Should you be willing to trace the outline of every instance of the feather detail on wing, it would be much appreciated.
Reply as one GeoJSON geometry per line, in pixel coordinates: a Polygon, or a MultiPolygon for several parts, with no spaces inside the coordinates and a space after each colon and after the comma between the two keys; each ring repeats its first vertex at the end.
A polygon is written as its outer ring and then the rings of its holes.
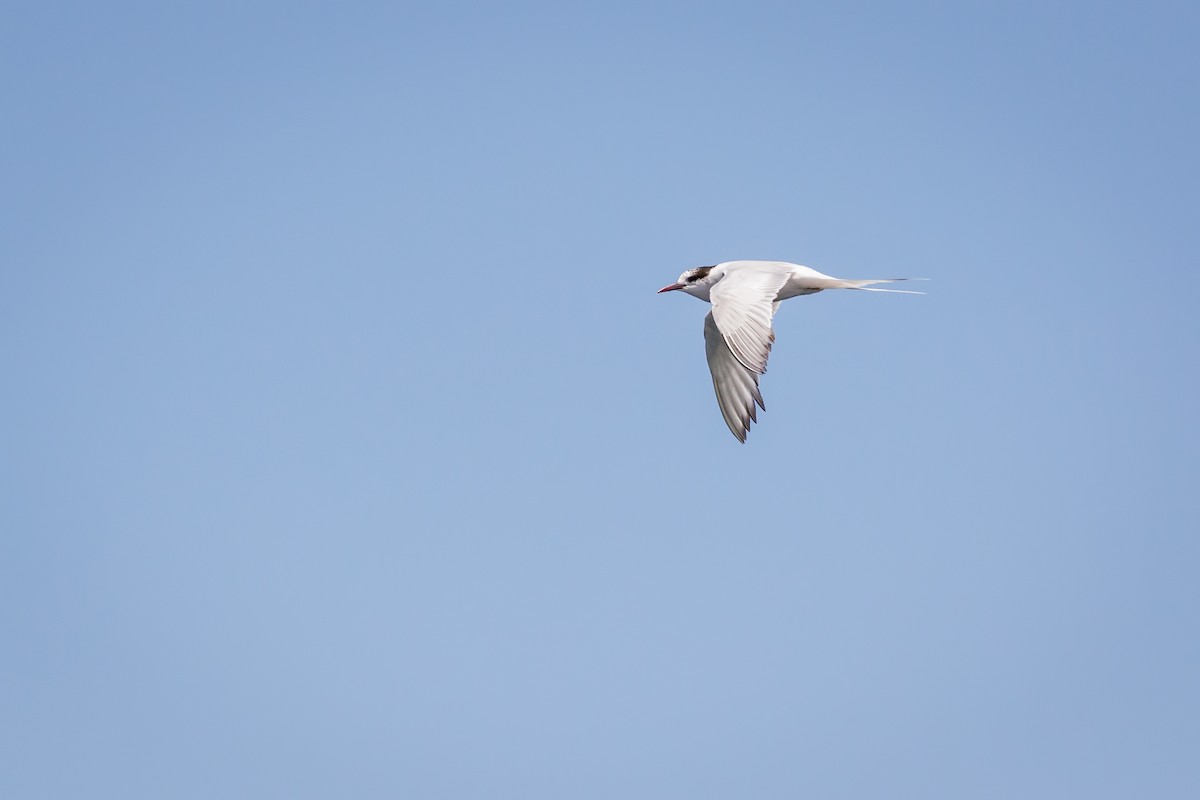
{"type": "Polygon", "coordinates": [[[712,287],[710,294],[713,319],[733,355],[746,369],[758,374],[765,372],[774,336],[771,324],[776,305],[776,297],[789,278],[789,271],[769,263],[751,266],[745,261],[736,269],[730,270],[712,287]]]}
{"type": "Polygon", "coordinates": [[[704,332],[706,347],[706,354],[719,407],[728,427],[738,440],[744,443],[751,423],[756,420],[756,404],[765,411],[765,406],[758,385],[758,374],[746,368],[732,353],[714,319],[714,315],[711,311],[705,318],[704,332]]]}

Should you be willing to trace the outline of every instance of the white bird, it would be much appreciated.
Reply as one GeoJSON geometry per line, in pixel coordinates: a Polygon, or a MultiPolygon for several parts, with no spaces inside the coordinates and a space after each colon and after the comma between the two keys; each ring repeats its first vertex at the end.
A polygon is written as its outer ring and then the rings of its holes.
{"type": "Polygon", "coordinates": [[[719,407],[730,430],[739,441],[744,443],[752,421],[757,422],[755,405],[766,410],[758,385],[759,375],[765,373],[770,350],[775,337],[771,321],[781,302],[790,298],[836,288],[915,294],[920,292],[891,289],[866,288],[874,284],[908,280],[904,278],[864,280],[845,280],[825,275],[808,267],[785,262],[741,260],[694,268],[683,272],[676,283],[663,287],[658,293],[679,290],[710,303],[713,307],[705,319],[704,332],[707,358],[719,407]]]}

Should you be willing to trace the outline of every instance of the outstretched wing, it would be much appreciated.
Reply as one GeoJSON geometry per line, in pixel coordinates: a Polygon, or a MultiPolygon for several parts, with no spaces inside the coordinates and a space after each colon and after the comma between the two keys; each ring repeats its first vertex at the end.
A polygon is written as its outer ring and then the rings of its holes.
{"type": "Polygon", "coordinates": [[[714,319],[714,315],[711,311],[705,318],[704,332],[707,358],[719,407],[728,427],[738,440],[744,443],[752,421],[756,421],[756,404],[765,411],[765,407],[758,385],[758,374],[747,369],[732,353],[714,319]]]}
{"type": "Polygon", "coordinates": [[[765,373],[769,354],[774,338],[771,322],[776,307],[775,298],[789,278],[790,271],[772,263],[744,263],[729,271],[711,288],[712,316],[729,349],[740,364],[753,373],[760,374],[765,373]]]}

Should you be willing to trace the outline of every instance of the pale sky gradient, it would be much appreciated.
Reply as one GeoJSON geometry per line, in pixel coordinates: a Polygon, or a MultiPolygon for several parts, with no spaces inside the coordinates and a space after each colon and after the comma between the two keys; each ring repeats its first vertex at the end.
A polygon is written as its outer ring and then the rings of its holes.
{"type": "Polygon", "coordinates": [[[0,20],[0,367],[3,371],[0,501],[0,796],[7,798],[514,798],[1116,799],[1200,797],[1200,605],[1197,258],[1200,247],[1200,12],[1196,3],[89,3],[11,2],[0,20]],[[927,297],[832,292],[787,301],[764,388],[768,410],[741,447],[721,422],[704,361],[701,302],[654,292],[689,267],[740,258],[792,260],[843,277],[928,276],[927,297]]]}

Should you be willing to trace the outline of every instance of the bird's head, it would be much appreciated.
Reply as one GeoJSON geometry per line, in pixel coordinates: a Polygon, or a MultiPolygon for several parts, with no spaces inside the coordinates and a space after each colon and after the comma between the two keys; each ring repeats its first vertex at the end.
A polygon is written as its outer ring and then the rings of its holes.
{"type": "Polygon", "coordinates": [[[666,286],[659,290],[659,293],[680,290],[706,300],[711,283],[710,274],[714,266],[703,266],[687,270],[680,275],[676,283],[666,286]]]}

